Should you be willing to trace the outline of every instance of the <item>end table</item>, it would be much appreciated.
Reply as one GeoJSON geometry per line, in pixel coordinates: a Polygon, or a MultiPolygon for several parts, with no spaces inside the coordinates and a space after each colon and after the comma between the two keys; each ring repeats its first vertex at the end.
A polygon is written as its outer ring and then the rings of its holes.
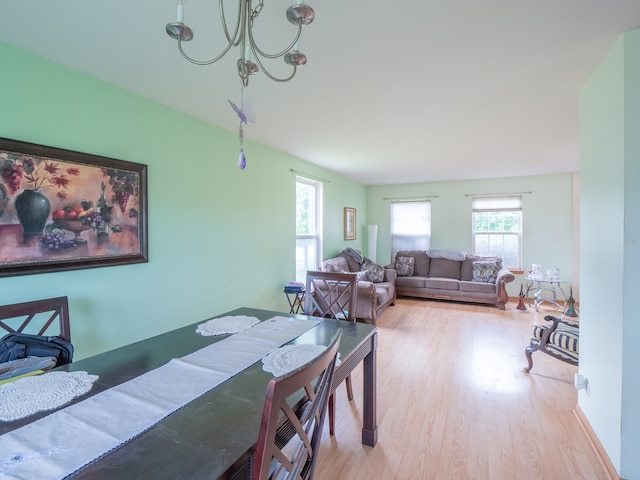
{"type": "Polygon", "coordinates": [[[285,287],[284,292],[287,298],[290,308],[290,313],[295,314],[299,313],[303,313],[304,309],[304,303],[305,289],[285,287]]]}

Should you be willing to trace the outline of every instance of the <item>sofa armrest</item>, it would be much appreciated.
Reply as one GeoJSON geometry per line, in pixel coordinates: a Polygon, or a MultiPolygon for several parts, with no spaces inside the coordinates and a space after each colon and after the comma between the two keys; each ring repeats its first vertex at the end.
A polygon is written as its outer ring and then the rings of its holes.
{"type": "Polygon", "coordinates": [[[506,289],[506,284],[513,281],[515,277],[506,267],[502,267],[498,273],[496,280],[496,287],[497,301],[496,306],[504,311],[505,306],[508,301],[508,295],[506,289]]]}
{"type": "Polygon", "coordinates": [[[395,280],[397,276],[397,272],[395,268],[391,268],[387,266],[384,267],[385,271],[384,280],[386,282],[395,283],[395,280]]]}
{"type": "Polygon", "coordinates": [[[359,280],[357,283],[358,295],[358,299],[363,298],[370,300],[376,300],[376,291],[373,282],[368,281],[364,280],[359,280]]]}

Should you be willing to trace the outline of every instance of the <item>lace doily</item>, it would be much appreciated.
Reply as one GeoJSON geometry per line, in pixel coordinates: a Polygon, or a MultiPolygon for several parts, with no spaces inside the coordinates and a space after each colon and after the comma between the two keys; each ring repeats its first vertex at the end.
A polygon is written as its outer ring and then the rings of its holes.
{"type": "MultiPolygon", "coordinates": [[[[321,345],[301,344],[299,345],[285,345],[271,352],[262,359],[263,366],[263,370],[271,373],[275,376],[281,376],[305,364],[323,353],[327,347],[321,345]]],[[[339,358],[336,363],[336,367],[339,363],[339,358]]]]}
{"type": "Polygon", "coordinates": [[[232,333],[238,333],[260,323],[259,319],[255,317],[249,317],[243,315],[239,316],[229,316],[212,319],[202,324],[198,325],[196,332],[204,336],[215,336],[232,333]]]}
{"type": "Polygon", "coordinates": [[[39,411],[55,409],[88,392],[92,387],[94,382],[98,379],[98,375],[90,375],[85,371],[67,372],[53,371],[36,376],[26,377],[0,386],[0,421],[13,421],[29,416],[39,411]]]}

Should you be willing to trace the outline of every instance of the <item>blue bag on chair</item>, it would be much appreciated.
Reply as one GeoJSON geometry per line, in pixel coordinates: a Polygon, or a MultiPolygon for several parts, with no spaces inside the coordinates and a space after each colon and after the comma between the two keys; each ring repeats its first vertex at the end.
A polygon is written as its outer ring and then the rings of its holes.
{"type": "Polygon", "coordinates": [[[64,365],[72,362],[73,354],[73,347],[71,343],[56,336],[47,336],[19,333],[11,333],[4,336],[0,341],[0,363],[31,357],[56,357],[58,366],[64,365]]]}

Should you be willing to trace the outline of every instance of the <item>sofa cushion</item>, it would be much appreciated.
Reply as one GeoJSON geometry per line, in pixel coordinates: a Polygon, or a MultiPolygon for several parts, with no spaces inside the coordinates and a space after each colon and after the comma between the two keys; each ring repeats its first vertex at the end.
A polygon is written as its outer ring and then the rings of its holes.
{"type": "Polygon", "coordinates": [[[430,258],[429,277],[439,277],[460,280],[460,270],[462,262],[458,261],[441,258],[430,258]]]}
{"type": "Polygon", "coordinates": [[[425,282],[427,279],[427,277],[420,277],[416,276],[408,277],[401,277],[397,276],[395,281],[397,287],[414,288],[425,288],[425,282]]]}
{"type": "Polygon", "coordinates": [[[385,273],[384,267],[378,265],[369,259],[365,258],[359,271],[366,272],[365,279],[370,281],[374,283],[378,283],[384,281],[384,277],[385,273]]]}
{"type": "Polygon", "coordinates": [[[322,270],[326,272],[341,273],[346,271],[350,271],[349,266],[346,259],[342,256],[338,256],[338,257],[330,259],[324,261],[322,266],[322,270]]]}
{"type": "Polygon", "coordinates": [[[415,250],[408,251],[398,251],[396,255],[396,260],[399,256],[406,257],[414,257],[414,271],[413,275],[418,276],[427,276],[429,272],[429,268],[430,260],[425,251],[415,250]]]}
{"type": "Polygon", "coordinates": [[[476,282],[470,281],[464,281],[460,280],[460,291],[464,291],[468,292],[488,294],[496,294],[496,287],[495,283],[476,282]]]}
{"type": "Polygon", "coordinates": [[[473,263],[473,281],[480,282],[491,283],[495,283],[499,269],[497,262],[487,261],[477,261],[473,263]]]}
{"type": "Polygon", "coordinates": [[[461,267],[460,279],[464,281],[473,281],[473,263],[477,261],[493,261],[499,264],[499,268],[498,269],[502,268],[502,260],[500,257],[492,256],[484,256],[470,255],[468,254],[465,260],[462,262],[461,267]]]}
{"type": "Polygon", "coordinates": [[[425,278],[425,287],[430,289],[449,290],[459,290],[459,286],[460,284],[459,280],[446,278],[425,278]]]}
{"type": "Polygon", "coordinates": [[[398,276],[413,276],[414,270],[415,257],[411,257],[397,256],[395,266],[398,276]]]}

